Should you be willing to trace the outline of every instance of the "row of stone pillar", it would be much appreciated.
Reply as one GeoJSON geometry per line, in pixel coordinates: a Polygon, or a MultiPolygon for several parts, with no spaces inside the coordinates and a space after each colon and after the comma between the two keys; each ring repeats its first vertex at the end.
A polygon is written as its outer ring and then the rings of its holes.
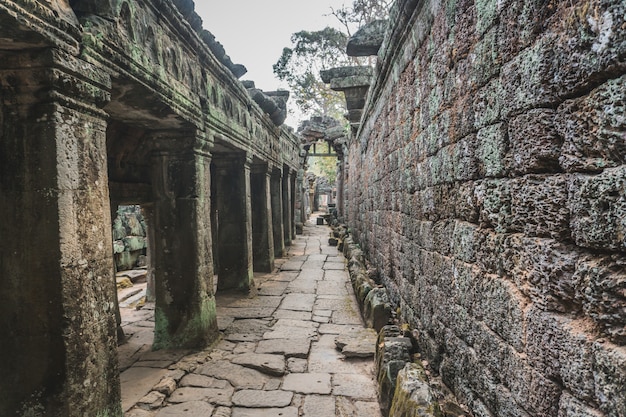
{"type": "MultiPolygon", "coordinates": [[[[208,151],[191,150],[185,151],[160,151],[153,156],[153,202],[142,204],[148,225],[152,284],[148,291],[155,299],[155,332],[154,349],[199,347],[213,340],[217,332],[215,312],[214,289],[249,292],[255,289],[253,272],[272,272],[275,258],[280,257],[295,236],[292,195],[294,175],[287,166],[276,168],[265,162],[254,160],[249,153],[211,155],[208,151]]],[[[118,316],[118,335],[122,334],[118,316]]],[[[116,208],[120,200],[111,205],[116,208]]]]}
{"type": "MultiPolygon", "coordinates": [[[[109,101],[107,80],[97,80],[99,70],[82,61],[51,51],[4,53],[0,71],[0,344],[0,415],[92,416],[121,416],[119,375],[117,363],[116,304],[111,229],[110,201],[123,203],[110,186],[109,161],[116,156],[107,152],[107,131],[111,125],[110,115],[101,109],[109,101]]],[[[155,277],[155,348],[198,347],[210,342],[217,332],[213,278],[217,271],[219,289],[252,290],[254,269],[269,270],[294,237],[294,172],[286,167],[271,167],[244,151],[237,155],[211,152],[212,144],[200,133],[153,137],[149,199],[128,195],[145,205],[153,233],[150,239],[155,277]]]]}

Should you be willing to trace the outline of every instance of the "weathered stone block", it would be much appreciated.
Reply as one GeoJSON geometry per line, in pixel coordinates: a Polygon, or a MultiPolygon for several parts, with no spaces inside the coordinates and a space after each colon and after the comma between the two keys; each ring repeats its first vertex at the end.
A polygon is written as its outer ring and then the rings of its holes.
{"type": "MultiPolygon", "coordinates": [[[[477,89],[483,86],[493,77],[499,73],[501,65],[497,40],[497,28],[493,27],[486,32],[480,41],[475,44],[468,56],[470,68],[470,75],[469,82],[473,89],[477,89]]],[[[495,1],[491,0],[480,0],[480,2],[488,2],[492,3],[489,8],[495,7],[495,1]]],[[[479,12],[479,19],[481,17],[479,12]]],[[[489,23],[492,25],[493,21],[489,23]]]]}
{"type": "Polygon", "coordinates": [[[389,411],[396,385],[396,380],[398,372],[411,360],[410,352],[411,348],[411,341],[407,338],[401,337],[402,333],[399,327],[394,325],[386,325],[380,330],[376,347],[376,369],[379,392],[378,396],[382,411],[387,415],[389,411]]]}
{"type": "Polygon", "coordinates": [[[513,57],[532,43],[541,32],[542,28],[545,23],[557,10],[558,1],[554,0],[545,1],[537,0],[519,2],[517,1],[508,2],[505,7],[499,8],[498,41],[502,62],[508,62],[513,57]]]}
{"type": "Polygon", "coordinates": [[[496,232],[505,232],[510,230],[511,214],[511,204],[510,185],[508,180],[498,179],[490,179],[475,182],[474,195],[480,211],[480,222],[481,226],[495,229],[496,232]]]}
{"type": "Polygon", "coordinates": [[[595,388],[593,370],[593,345],[591,337],[585,332],[590,330],[588,323],[572,320],[565,316],[541,311],[534,307],[527,314],[527,335],[526,350],[529,364],[549,379],[562,381],[564,388],[568,390],[578,398],[583,399],[593,399],[595,388]]]}
{"type": "Polygon", "coordinates": [[[485,245],[481,246],[480,263],[487,266],[496,273],[510,276],[521,291],[532,299],[534,303],[544,309],[563,312],[574,310],[580,310],[582,303],[578,295],[581,279],[575,274],[576,264],[580,255],[572,248],[551,239],[526,238],[518,234],[505,237],[490,234],[486,236],[485,245]]]}
{"type": "Polygon", "coordinates": [[[603,343],[596,341],[593,347],[594,367],[593,365],[594,375],[596,400],[599,404],[600,408],[607,417],[621,417],[626,416],[626,390],[623,389],[626,384],[626,347],[622,346],[616,346],[609,343],[603,343]]]}
{"type": "Polygon", "coordinates": [[[503,93],[502,99],[504,106],[501,114],[506,117],[511,114],[534,108],[545,107],[558,102],[557,96],[550,88],[553,72],[553,49],[555,40],[554,35],[542,38],[533,45],[521,52],[509,62],[503,65],[500,77],[503,93]]]}
{"type": "Polygon", "coordinates": [[[602,412],[584,403],[575,397],[565,391],[560,399],[559,404],[558,417],[601,417],[605,415],[602,412]]]}
{"type": "Polygon", "coordinates": [[[502,177],[506,175],[510,169],[510,158],[507,125],[503,123],[499,123],[480,129],[477,135],[476,142],[476,157],[478,164],[479,175],[482,177],[502,177]]]}
{"type": "Polygon", "coordinates": [[[506,81],[496,78],[490,81],[487,85],[477,91],[473,98],[474,124],[474,128],[479,129],[497,123],[503,115],[505,107],[509,105],[506,95],[505,84],[506,81]]]}
{"type": "Polygon", "coordinates": [[[587,248],[601,250],[626,251],[626,165],[618,168],[607,169],[595,176],[585,176],[577,175],[572,177],[569,186],[569,207],[571,214],[571,221],[572,235],[577,245],[587,248]]]}
{"type": "Polygon", "coordinates": [[[515,173],[524,174],[535,172],[553,172],[558,169],[560,152],[563,140],[557,132],[555,121],[555,111],[550,109],[534,109],[510,119],[508,132],[511,149],[512,169],[515,173]]]}
{"type": "Polygon", "coordinates": [[[514,284],[509,281],[493,275],[485,275],[481,274],[476,277],[474,313],[477,320],[481,320],[491,329],[514,347],[517,351],[523,351],[524,345],[524,317],[523,310],[529,302],[514,284]]]}
{"type": "Polygon", "coordinates": [[[624,57],[626,53],[626,29],[623,25],[623,17],[626,13],[626,6],[621,0],[609,0],[593,4],[582,3],[561,9],[561,19],[553,24],[555,31],[546,33],[544,37],[552,43],[552,60],[553,76],[548,80],[552,89],[562,97],[575,96],[585,92],[594,86],[599,78],[608,78],[609,74],[623,71],[624,57]]]}
{"type": "Polygon", "coordinates": [[[477,139],[475,135],[471,135],[460,140],[452,145],[452,171],[450,174],[455,181],[464,181],[478,179],[479,175],[479,164],[476,146],[477,144],[477,139]]]}
{"type": "Polygon", "coordinates": [[[564,139],[563,153],[560,159],[561,166],[567,171],[577,171],[598,172],[606,168],[619,166],[626,162],[626,143],[624,139],[626,132],[626,125],[624,97],[626,88],[626,76],[607,82],[594,90],[587,96],[567,101],[560,106],[557,114],[557,129],[564,139]]]}
{"type": "Polygon", "coordinates": [[[383,288],[375,288],[369,291],[365,299],[364,310],[364,317],[367,324],[371,327],[378,331],[385,325],[387,324],[391,316],[391,305],[386,290],[383,288]]]}
{"type": "Polygon", "coordinates": [[[456,35],[454,39],[454,47],[453,51],[455,51],[454,58],[458,60],[464,58],[468,53],[471,47],[475,42],[477,38],[477,34],[475,30],[477,14],[473,1],[465,0],[457,1],[457,6],[455,12],[455,23],[456,35]]]}
{"type": "Polygon", "coordinates": [[[624,294],[626,290],[626,273],[623,267],[608,257],[600,258],[582,257],[576,265],[576,271],[574,277],[578,285],[576,295],[577,300],[582,303],[584,312],[594,320],[600,326],[599,330],[616,343],[625,344],[626,340],[626,301],[624,294]]]}
{"type": "Polygon", "coordinates": [[[454,229],[451,238],[451,255],[456,259],[466,262],[474,262],[475,260],[477,245],[478,244],[477,233],[478,226],[472,223],[461,221],[454,221],[454,229]]]}
{"type": "Polygon", "coordinates": [[[569,211],[567,207],[567,179],[564,175],[538,176],[527,175],[521,178],[512,179],[509,183],[511,202],[511,214],[510,227],[512,231],[523,232],[526,236],[549,237],[557,239],[568,239],[570,234],[569,223],[569,211]]]}
{"type": "Polygon", "coordinates": [[[422,366],[415,363],[407,363],[403,369],[398,374],[396,387],[389,416],[392,417],[427,417],[425,416],[440,417],[442,415],[439,405],[428,383],[428,379],[422,366]]]}

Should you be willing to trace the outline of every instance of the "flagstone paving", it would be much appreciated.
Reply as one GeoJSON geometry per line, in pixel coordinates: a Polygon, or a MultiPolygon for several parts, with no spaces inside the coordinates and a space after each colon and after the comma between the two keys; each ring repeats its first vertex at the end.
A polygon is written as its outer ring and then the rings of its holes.
{"type": "Polygon", "coordinates": [[[123,326],[130,341],[120,347],[120,360],[123,406],[126,417],[313,417],[354,416],[381,417],[376,395],[373,354],[376,338],[375,331],[364,328],[349,280],[345,259],[335,246],[328,246],[329,228],[308,222],[303,231],[287,249],[287,256],[277,260],[277,269],[271,274],[254,274],[258,291],[255,297],[229,293],[217,295],[218,324],[222,335],[221,340],[211,347],[201,351],[151,351],[153,318],[153,305],[148,303],[140,309],[122,308],[123,326]]]}

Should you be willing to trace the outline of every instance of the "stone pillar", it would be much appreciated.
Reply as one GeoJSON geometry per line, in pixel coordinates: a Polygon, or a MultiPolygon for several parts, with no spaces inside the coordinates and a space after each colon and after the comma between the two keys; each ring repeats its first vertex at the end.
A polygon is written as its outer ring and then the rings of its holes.
{"type": "Polygon", "coordinates": [[[154,221],[155,313],[155,333],[153,349],[204,347],[217,337],[217,325],[213,287],[213,275],[210,216],[210,144],[203,138],[192,133],[182,136],[177,132],[173,134],[161,133],[153,139],[158,150],[154,151],[152,179],[154,199],[154,221]]]}
{"type": "MultiPolygon", "coordinates": [[[[116,323],[117,341],[118,345],[124,343],[126,338],[122,326],[121,315],[117,291],[117,278],[116,276],[117,268],[114,261],[113,269],[114,267],[113,281],[115,288],[115,296],[113,297],[114,303],[115,315],[116,323]]],[[[114,221],[117,215],[117,211],[119,206],[119,202],[114,200],[110,193],[110,200],[109,205],[112,222],[114,221]]],[[[112,241],[114,238],[112,235],[112,241]]]]}
{"type": "Polygon", "coordinates": [[[299,169],[296,175],[290,176],[290,184],[289,184],[293,197],[290,208],[292,217],[295,223],[292,232],[292,238],[295,239],[296,233],[302,233],[303,224],[306,220],[306,211],[308,195],[304,179],[304,169],[299,169]]]}
{"type": "Polygon", "coordinates": [[[270,192],[272,215],[274,255],[276,257],[282,257],[285,251],[285,245],[283,217],[283,207],[282,184],[282,173],[280,169],[273,169],[271,177],[270,192]]]}
{"type": "Polygon", "coordinates": [[[2,332],[0,347],[0,416],[44,415],[53,417],[122,416],[117,353],[114,270],[106,152],[106,114],[100,110],[109,97],[110,82],[105,72],[83,61],[54,49],[31,51],[0,52],[0,235],[0,328],[2,332]]]}
{"type": "Polygon", "coordinates": [[[274,243],[270,189],[271,173],[268,168],[268,164],[253,164],[251,172],[251,197],[252,219],[253,257],[253,271],[268,272],[274,271],[274,243]]]}
{"type": "Polygon", "coordinates": [[[156,244],[155,235],[155,210],[153,204],[143,204],[141,205],[146,224],[146,233],[147,245],[146,256],[147,260],[146,283],[146,302],[156,302],[155,291],[155,270],[154,266],[155,258],[154,254],[156,244]]]}
{"type": "Polygon", "coordinates": [[[216,188],[215,194],[216,198],[218,237],[218,290],[226,290],[233,289],[246,292],[254,289],[253,272],[251,193],[250,188],[250,168],[251,160],[244,155],[231,156],[227,155],[216,155],[214,159],[216,188]]]}
{"type": "Polygon", "coordinates": [[[336,199],[337,217],[341,223],[343,222],[344,210],[344,192],[346,168],[346,164],[344,158],[339,158],[337,165],[338,172],[337,179],[337,192],[336,199]]]}
{"type": "MultiPolygon", "coordinates": [[[[295,225],[296,219],[295,210],[296,212],[296,199],[297,193],[296,189],[297,185],[301,183],[301,181],[298,181],[298,175],[294,174],[290,176],[290,181],[291,197],[292,195],[290,208],[292,223],[291,232],[291,236],[292,240],[295,240],[297,230],[295,225]]],[[[304,217],[303,224],[306,220],[306,217],[304,217]]]]}
{"type": "Polygon", "coordinates": [[[284,237],[284,244],[287,246],[291,245],[293,233],[293,224],[292,199],[291,176],[289,168],[286,165],[283,170],[282,185],[283,207],[283,215],[284,237]]]}

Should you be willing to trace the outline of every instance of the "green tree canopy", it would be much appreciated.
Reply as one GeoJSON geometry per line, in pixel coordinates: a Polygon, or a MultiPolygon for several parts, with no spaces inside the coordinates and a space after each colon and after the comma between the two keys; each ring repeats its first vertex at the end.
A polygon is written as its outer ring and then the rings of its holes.
{"type": "Polygon", "coordinates": [[[345,52],[348,36],[342,32],[331,27],[327,27],[322,30],[313,32],[301,31],[293,34],[291,38],[292,48],[285,47],[279,59],[273,66],[273,71],[280,80],[286,81],[299,108],[305,113],[320,115],[341,116],[344,112],[343,95],[328,88],[321,80],[319,74],[320,70],[347,65],[350,61],[345,52]]]}
{"type": "Polygon", "coordinates": [[[344,6],[337,9],[331,9],[332,13],[344,27],[350,37],[353,30],[357,30],[366,24],[376,20],[385,19],[388,17],[388,13],[392,0],[354,0],[351,7],[344,6]]]}

